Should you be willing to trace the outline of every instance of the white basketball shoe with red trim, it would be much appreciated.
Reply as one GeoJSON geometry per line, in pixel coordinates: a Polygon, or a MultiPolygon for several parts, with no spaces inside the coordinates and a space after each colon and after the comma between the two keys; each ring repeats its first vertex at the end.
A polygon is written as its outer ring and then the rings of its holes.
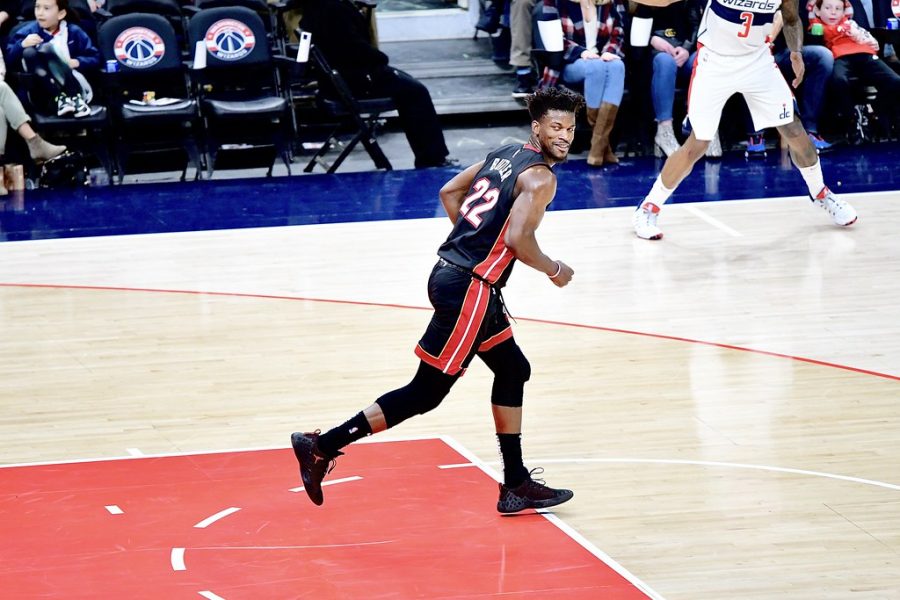
{"type": "Polygon", "coordinates": [[[841,226],[847,226],[851,225],[857,221],[857,214],[855,210],[850,204],[834,195],[826,185],[822,190],[815,198],[811,197],[813,204],[818,206],[825,210],[831,217],[835,224],[841,226]]]}
{"type": "Polygon", "coordinates": [[[650,240],[658,240],[663,237],[663,233],[657,225],[657,219],[660,209],[660,207],[650,202],[645,201],[636,209],[633,215],[633,227],[636,235],[640,238],[650,240]]]}

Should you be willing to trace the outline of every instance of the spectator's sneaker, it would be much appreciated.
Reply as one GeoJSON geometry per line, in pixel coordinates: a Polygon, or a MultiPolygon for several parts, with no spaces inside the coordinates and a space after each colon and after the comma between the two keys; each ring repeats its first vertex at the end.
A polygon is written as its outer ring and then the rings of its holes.
{"type": "Polygon", "coordinates": [[[744,158],[756,157],[760,157],[764,158],[766,155],[765,137],[761,135],[751,135],[748,140],[744,158]]]}
{"type": "Polygon", "coordinates": [[[60,117],[75,113],[76,107],[72,98],[64,95],[60,95],[56,98],[57,108],[57,116],[60,117]]]}
{"type": "Polygon", "coordinates": [[[661,207],[649,202],[645,202],[637,208],[633,214],[633,226],[635,234],[640,238],[650,240],[657,240],[662,239],[663,233],[657,225],[657,217],[661,207]]]}
{"type": "Polygon", "coordinates": [[[515,488],[510,488],[503,484],[499,485],[500,492],[497,510],[505,514],[517,512],[530,508],[539,509],[555,506],[570,500],[574,495],[572,491],[567,489],[556,489],[548,487],[543,480],[534,479],[532,475],[538,475],[543,472],[543,468],[535,468],[529,474],[529,478],[515,488]]]}
{"type": "Polygon", "coordinates": [[[519,81],[516,85],[512,93],[512,98],[524,98],[535,92],[534,87],[523,82],[519,81]]]}
{"type": "Polygon", "coordinates": [[[717,131],[709,144],[705,153],[705,157],[716,158],[720,158],[723,152],[718,131],[717,131]]]}
{"type": "Polygon", "coordinates": [[[322,505],[324,500],[321,485],[324,478],[335,466],[335,458],[330,458],[320,451],[318,446],[319,430],[311,433],[292,433],[291,438],[292,446],[300,467],[300,474],[304,489],[313,503],[317,505],[322,505]]]}
{"type": "Polygon", "coordinates": [[[677,151],[680,145],[674,133],[671,122],[657,124],[657,131],[654,138],[655,146],[655,155],[660,157],[663,153],[667,157],[677,151]]]}
{"type": "Polygon", "coordinates": [[[857,214],[854,208],[848,203],[840,199],[833,194],[827,186],[814,198],[811,197],[813,204],[818,205],[828,213],[836,225],[843,226],[847,226],[851,225],[857,221],[857,214]]]}
{"type": "Polygon", "coordinates": [[[530,73],[527,75],[517,75],[517,82],[512,94],[512,98],[524,98],[535,92],[535,83],[534,76],[530,73]]]}
{"type": "Polygon", "coordinates": [[[809,132],[808,135],[810,140],[813,144],[817,151],[827,150],[827,149],[831,148],[832,144],[826,141],[817,133],[813,132],[809,132]]]}
{"type": "Polygon", "coordinates": [[[74,117],[78,118],[82,118],[91,115],[91,109],[88,104],[80,94],[77,94],[72,100],[74,107],[74,117]]]}

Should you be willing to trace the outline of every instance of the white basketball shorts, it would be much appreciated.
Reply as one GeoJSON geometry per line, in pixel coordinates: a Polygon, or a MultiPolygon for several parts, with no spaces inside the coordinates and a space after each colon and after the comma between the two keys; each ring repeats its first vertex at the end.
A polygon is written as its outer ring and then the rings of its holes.
{"type": "Polygon", "coordinates": [[[695,137],[700,140],[712,140],[719,126],[723,108],[729,97],[736,93],[742,94],[749,108],[756,130],[783,125],[791,122],[794,117],[794,96],[767,47],[762,47],[759,52],[741,56],[726,56],[717,54],[702,46],[698,51],[692,75],[688,96],[688,115],[695,137]]]}

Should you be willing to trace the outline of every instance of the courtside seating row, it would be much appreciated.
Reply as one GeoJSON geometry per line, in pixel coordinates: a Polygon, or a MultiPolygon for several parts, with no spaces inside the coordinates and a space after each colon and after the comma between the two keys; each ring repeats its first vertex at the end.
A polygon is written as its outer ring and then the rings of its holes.
{"type": "Polygon", "coordinates": [[[316,125],[333,124],[306,170],[321,165],[332,173],[357,142],[362,142],[378,168],[392,168],[372,135],[368,111],[376,107],[380,113],[394,108],[388,101],[376,106],[360,106],[314,45],[310,50],[311,62],[301,63],[273,50],[265,22],[256,11],[239,6],[200,9],[189,18],[185,32],[187,46],[194,50],[186,61],[177,34],[169,20],[157,14],[135,13],[109,17],[97,30],[98,45],[105,69],[93,77],[95,94],[91,115],[83,118],[58,117],[32,75],[22,72],[10,78],[42,136],[96,158],[113,179],[121,181],[126,173],[172,170],[164,160],[179,156],[184,179],[191,166],[199,179],[219,167],[268,166],[270,175],[279,156],[290,174],[293,144],[303,123],[298,123],[295,105],[299,97],[317,108],[309,117],[316,125]],[[352,139],[332,165],[325,162],[325,153],[336,145],[337,131],[345,131],[348,124],[352,139]],[[334,98],[318,98],[318,79],[326,76],[338,95],[334,98]]]}

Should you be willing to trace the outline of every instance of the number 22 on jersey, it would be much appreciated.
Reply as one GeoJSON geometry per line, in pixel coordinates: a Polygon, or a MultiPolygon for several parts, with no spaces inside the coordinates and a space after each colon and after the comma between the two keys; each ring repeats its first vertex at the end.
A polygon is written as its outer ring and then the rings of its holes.
{"type": "Polygon", "coordinates": [[[479,227],[483,221],[480,215],[491,210],[496,204],[499,198],[500,188],[490,188],[490,178],[484,177],[475,182],[472,186],[474,192],[465,198],[460,207],[460,214],[475,228],[479,227]],[[483,202],[478,203],[479,200],[483,200],[483,202]]]}

